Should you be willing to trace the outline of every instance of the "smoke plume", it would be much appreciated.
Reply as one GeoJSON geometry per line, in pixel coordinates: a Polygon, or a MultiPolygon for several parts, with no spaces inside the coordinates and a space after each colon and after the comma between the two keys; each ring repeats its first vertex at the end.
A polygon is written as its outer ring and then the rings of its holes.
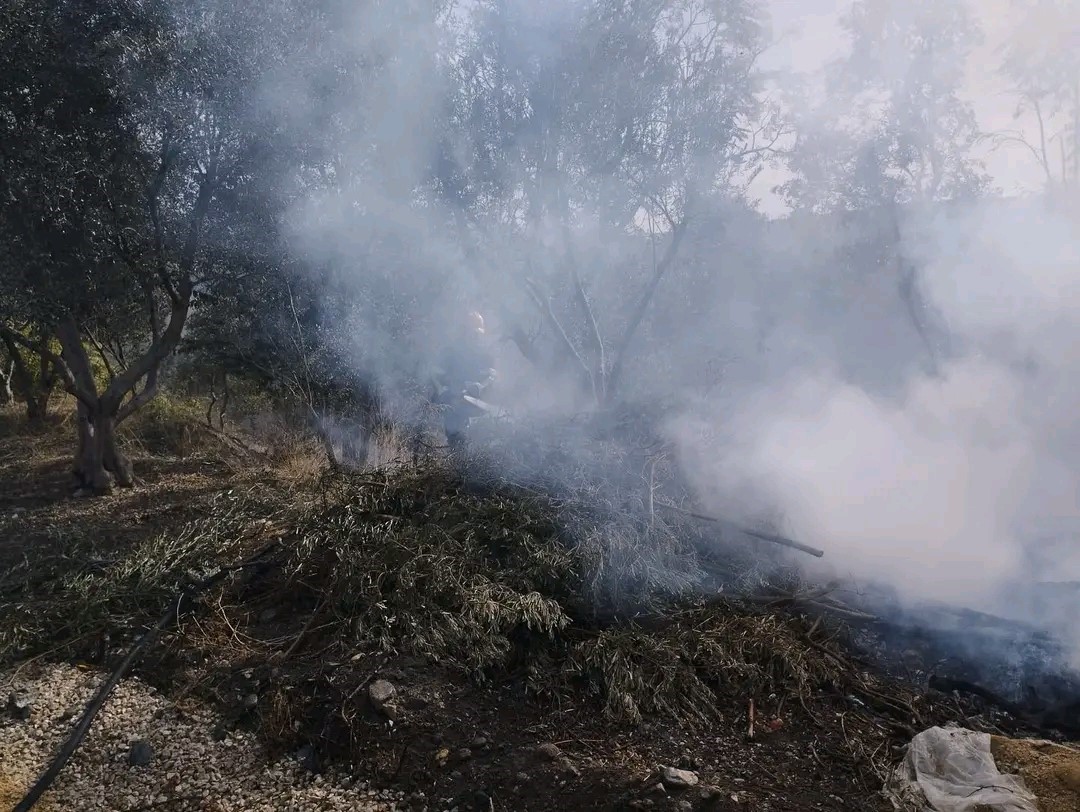
{"type": "MultiPolygon", "coordinates": [[[[778,515],[787,534],[828,551],[823,566],[838,574],[888,582],[907,596],[1019,612],[1016,589],[1080,576],[1080,464],[1080,275],[1080,231],[1075,214],[1039,203],[993,199],[907,213],[901,240],[927,323],[934,325],[933,371],[895,276],[887,267],[847,276],[837,271],[848,236],[837,218],[806,215],[769,222],[745,201],[743,181],[766,166],[780,128],[767,112],[750,54],[762,43],[752,15],[735,14],[747,4],[729,3],[713,58],[726,60],[720,76],[747,76],[747,95],[703,84],[649,130],[637,81],[668,81],[644,55],[641,77],[616,65],[605,75],[603,49],[625,43],[634,22],[588,17],[584,3],[504,3],[495,27],[476,4],[462,4],[436,22],[419,3],[372,3],[344,16],[328,52],[378,58],[347,87],[335,87],[333,60],[287,63],[265,81],[264,104],[302,139],[343,133],[329,162],[336,183],[291,201],[283,226],[291,246],[326,291],[326,314],[345,299],[346,355],[377,382],[386,402],[407,404],[409,381],[432,363],[467,310],[483,310],[495,339],[505,406],[519,416],[582,408],[580,371],[527,361],[511,336],[545,332],[550,343],[533,347],[545,359],[560,348],[525,279],[538,283],[560,317],[587,299],[611,351],[674,238],[680,205],[708,193],[627,354],[626,394],[667,407],[666,431],[705,508],[745,521],[778,515]],[[609,136],[640,125],[641,153],[675,131],[687,150],[671,166],[600,161],[609,136]],[[534,95],[501,97],[499,110],[450,98],[453,79],[475,70],[476,88],[514,79],[534,95]],[[723,95],[726,125],[743,139],[723,155],[700,147],[714,120],[709,93],[723,95]],[[626,189],[653,182],[684,197],[636,203],[626,189]],[[464,58],[482,23],[499,41],[474,63],[464,58]],[[565,266],[572,254],[584,278],[579,293],[567,292],[565,266]],[[576,96],[557,116],[541,105],[559,100],[558,91],[576,96]],[[574,75],[568,60],[599,60],[574,75]],[[546,174],[562,160],[570,166],[561,179],[546,174]],[[610,37],[589,39],[602,23],[610,37]],[[707,176],[704,192],[689,185],[707,176]],[[488,205],[483,223],[471,215],[488,205]]],[[[715,4],[688,2],[656,23],[657,36],[715,4]]],[[[581,349],[596,339],[577,320],[567,338],[581,349]]],[[[895,40],[896,51],[875,54],[910,66],[909,51],[895,40]]]]}
{"type": "MultiPolygon", "coordinates": [[[[827,549],[827,566],[838,574],[886,582],[912,599],[934,599],[1048,623],[1074,615],[1076,605],[1057,604],[1058,617],[1033,617],[1029,595],[1044,582],[1080,581],[1080,436],[1074,416],[1080,403],[1080,279],[1076,275],[1080,230],[1074,218],[1035,202],[996,201],[971,205],[957,214],[929,219],[906,236],[906,250],[921,259],[923,295],[948,330],[952,352],[933,375],[914,367],[890,368],[899,379],[889,392],[846,376],[833,359],[800,365],[750,393],[735,393],[723,412],[675,422],[672,428],[706,498],[728,512],[751,513],[764,504],[780,510],[791,535],[827,549]],[[725,426],[721,443],[703,448],[693,427],[704,418],[725,426]]],[[[866,334],[860,351],[873,353],[873,335],[866,334]]]]}

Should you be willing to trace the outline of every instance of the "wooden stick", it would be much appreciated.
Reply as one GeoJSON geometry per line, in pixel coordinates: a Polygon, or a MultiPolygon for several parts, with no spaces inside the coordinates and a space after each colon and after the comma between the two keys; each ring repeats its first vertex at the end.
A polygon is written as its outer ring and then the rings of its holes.
{"type": "Polygon", "coordinates": [[[824,555],[824,551],[784,537],[753,530],[740,526],[735,523],[723,518],[691,511],[666,502],[657,503],[664,507],[700,520],[726,525],[746,535],[756,539],[795,549],[819,558],[824,555]]]}
{"type": "Polygon", "coordinates": [[[748,739],[753,740],[755,733],[754,727],[755,723],[755,706],[753,698],[750,698],[748,704],[748,739]]]}

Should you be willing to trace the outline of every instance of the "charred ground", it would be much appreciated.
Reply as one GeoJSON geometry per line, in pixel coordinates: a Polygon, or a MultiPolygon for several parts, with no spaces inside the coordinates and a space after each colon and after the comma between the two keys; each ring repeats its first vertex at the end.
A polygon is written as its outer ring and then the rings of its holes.
{"type": "Polygon", "coordinates": [[[546,489],[499,474],[479,461],[463,466],[434,461],[355,473],[321,473],[298,440],[286,451],[252,449],[191,424],[184,448],[141,445],[138,470],[146,483],[105,500],[69,498],[61,425],[31,431],[6,414],[0,459],[2,528],[0,658],[6,666],[34,659],[79,660],[107,670],[187,582],[269,547],[269,555],[202,596],[179,628],[141,662],[137,672],[177,702],[207,701],[221,710],[228,726],[258,730],[271,754],[293,754],[314,770],[342,761],[378,783],[410,792],[417,808],[556,810],[641,808],[885,810],[892,807],[880,792],[910,735],[929,724],[951,721],[1003,732],[1052,732],[1050,723],[987,696],[965,696],[965,684],[926,686],[940,653],[882,631],[832,591],[799,583],[782,556],[726,542],[680,513],[659,517],[618,487],[546,489]],[[703,785],[684,792],[657,790],[657,765],[692,769],[703,785]],[[390,703],[374,702],[369,688],[379,679],[395,686],[390,703]]]}

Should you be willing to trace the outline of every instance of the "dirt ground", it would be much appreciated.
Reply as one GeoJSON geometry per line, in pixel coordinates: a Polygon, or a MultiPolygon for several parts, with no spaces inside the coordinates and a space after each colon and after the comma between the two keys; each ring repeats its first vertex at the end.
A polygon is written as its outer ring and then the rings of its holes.
{"type": "Polygon", "coordinates": [[[1080,808],[1080,748],[1045,741],[1031,740],[1015,740],[993,735],[991,739],[991,752],[1000,771],[1019,775],[1028,787],[1039,799],[1040,812],[1072,812],[1080,808]]]}
{"type": "MultiPolygon", "coordinates": [[[[750,701],[733,700],[713,726],[689,726],[664,718],[646,718],[639,726],[609,723],[589,698],[568,705],[527,692],[524,675],[514,673],[482,686],[438,665],[409,657],[357,656],[345,663],[310,657],[276,666],[267,658],[207,663],[186,644],[189,623],[136,665],[133,675],[159,691],[166,701],[212,713],[213,736],[262,735],[267,763],[283,758],[297,760],[307,772],[319,773],[333,766],[378,789],[403,793],[400,808],[554,812],[558,810],[673,809],[869,812],[892,809],[880,788],[917,724],[956,718],[952,705],[901,683],[889,683],[883,701],[901,712],[882,713],[859,698],[823,685],[813,696],[769,696],[756,702],[754,738],[749,737],[750,701]],[[359,690],[364,696],[375,679],[391,683],[396,691],[393,719],[370,703],[351,702],[359,690]],[[694,771],[700,782],[682,790],[660,781],[656,770],[664,766],[694,771]],[[304,712],[286,719],[291,735],[282,736],[280,698],[288,694],[304,712]],[[347,706],[354,718],[341,724],[347,706]],[[920,718],[902,718],[910,707],[920,718]]],[[[291,479],[277,476],[258,460],[235,461],[224,454],[197,452],[185,457],[143,455],[136,460],[137,487],[102,499],[73,499],[67,493],[68,446],[62,425],[30,435],[6,414],[0,427],[0,574],[1,590],[32,562],[62,556],[69,537],[93,538],[102,560],[147,535],[170,531],[205,513],[213,495],[230,488],[255,486],[289,499],[291,479]]],[[[274,637],[278,626],[296,630],[295,606],[257,611],[242,635],[253,641],[274,637]]],[[[99,639],[86,639],[38,656],[37,664],[79,658],[97,668],[111,664],[99,639]]],[[[165,798],[161,808],[198,809],[179,798],[165,798]]],[[[189,724],[207,726],[209,717],[199,710],[189,724]]]]}

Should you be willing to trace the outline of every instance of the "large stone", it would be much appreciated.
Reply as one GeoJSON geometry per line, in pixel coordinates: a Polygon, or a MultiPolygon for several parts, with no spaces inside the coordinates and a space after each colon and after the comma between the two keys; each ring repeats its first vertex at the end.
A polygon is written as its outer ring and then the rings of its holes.
{"type": "Polygon", "coordinates": [[[662,767],[660,770],[660,778],[666,788],[674,790],[681,790],[688,789],[695,786],[699,783],[699,777],[695,772],[679,769],[672,767],[662,767]]]}

